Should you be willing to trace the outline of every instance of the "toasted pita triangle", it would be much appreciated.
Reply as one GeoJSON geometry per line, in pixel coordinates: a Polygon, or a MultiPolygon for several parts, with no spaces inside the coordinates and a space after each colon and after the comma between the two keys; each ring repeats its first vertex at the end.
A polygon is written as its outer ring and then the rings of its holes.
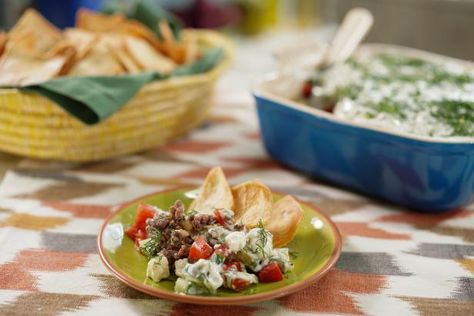
{"type": "Polygon", "coordinates": [[[164,73],[169,73],[176,67],[173,61],[165,56],[157,52],[149,43],[144,40],[140,38],[129,36],[125,38],[125,46],[128,53],[131,57],[142,69],[147,70],[151,70],[158,71],[164,73]]]}
{"type": "Polygon", "coordinates": [[[236,219],[241,221],[246,227],[250,228],[258,226],[260,222],[265,223],[269,219],[272,203],[273,196],[271,190],[261,182],[257,180],[251,180],[232,187],[232,192],[234,200],[234,209],[233,209],[236,219]]]}
{"type": "Polygon", "coordinates": [[[186,64],[194,62],[196,60],[198,53],[198,48],[196,36],[194,32],[190,31],[186,32],[183,32],[183,36],[182,43],[183,41],[184,59],[184,63],[186,64]]]}
{"type": "Polygon", "coordinates": [[[106,39],[99,36],[97,41],[85,56],[74,64],[68,74],[71,76],[103,76],[120,74],[125,72],[125,70],[120,63],[115,57],[106,39]]]}
{"type": "Polygon", "coordinates": [[[64,63],[61,69],[57,75],[61,76],[67,73],[74,64],[78,56],[78,50],[76,46],[71,44],[69,41],[64,39],[57,44],[51,51],[47,53],[44,59],[49,60],[52,58],[60,57],[64,57],[64,63]]]}
{"type": "Polygon", "coordinates": [[[200,189],[199,195],[190,205],[189,209],[198,211],[199,213],[212,214],[216,208],[221,208],[232,209],[234,203],[231,190],[228,184],[222,169],[220,167],[216,167],[210,170],[205,180],[200,189]]]}
{"type": "Polygon", "coordinates": [[[63,34],[36,11],[32,9],[28,9],[10,31],[8,35],[8,42],[2,46],[4,51],[0,61],[0,85],[17,86],[42,82],[59,75],[64,66],[72,58],[74,51],[69,48],[62,47],[63,34]]]}
{"type": "Polygon", "coordinates": [[[155,47],[157,48],[161,47],[161,43],[157,36],[153,32],[140,22],[133,20],[128,20],[122,15],[118,14],[110,15],[106,15],[90,11],[86,9],[82,9],[78,11],[76,19],[76,27],[85,30],[95,32],[123,34],[142,38],[146,40],[155,47]]]}
{"type": "Polygon", "coordinates": [[[185,60],[186,56],[185,47],[175,39],[174,34],[171,29],[170,25],[165,21],[161,21],[158,26],[162,37],[163,38],[163,42],[161,47],[161,51],[168,56],[174,61],[179,64],[182,64],[185,60]]]}
{"type": "Polygon", "coordinates": [[[9,35],[12,53],[18,53],[29,56],[40,57],[49,52],[63,37],[61,31],[55,27],[36,11],[33,9],[28,9],[20,18],[13,28],[10,30],[9,35]]]}
{"type": "Polygon", "coordinates": [[[131,57],[126,48],[125,39],[130,36],[123,35],[111,34],[104,34],[103,37],[109,47],[110,51],[121,64],[125,69],[129,73],[135,73],[142,72],[143,68],[131,57]]]}
{"type": "Polygon", "coordinates": [[[0,62],[0,86],[19,86],[42,82],[46,81],[58,75],[65,64],[67,60],[67,56],[57,56],[46,60],[33,57],[18,55],[13,55],[7,52],[2,58],[0,62]]]}
{"type": "Polygon", "coordinates": [[[291,195],[287,195],[276,202],[272,207],[270,219],[264,223],[266,229],[272,233],[273,237],[273,243],[274,247],[282,247],[288,244],[293,239],[299,224],[303,216],[303,211],[299,203],[291,195]]]}
{"type": "Polygon", "coordinates": [[[77,12],[76,21],[76,28],[89,31],[96,32],[114,32],[120,24],[125,21],[125,17],[120,14],[107,15],[96,13],[86,9],[81,9],[77,12]]]}
{"type": "Polygon", "coordinates": [[[99,36],[97,34],[90,32],[72,28],[68,28],[63,32],[67,42],[75,48],[77,52],[76,57],[77,60],[84,58],[89,52],[97,42],[99,40],[99,36]]]}

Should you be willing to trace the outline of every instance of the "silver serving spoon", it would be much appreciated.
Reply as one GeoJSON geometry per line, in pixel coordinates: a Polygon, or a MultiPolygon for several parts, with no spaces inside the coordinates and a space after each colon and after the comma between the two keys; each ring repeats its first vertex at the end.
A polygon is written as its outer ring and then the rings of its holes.
{"type": "MultiPolygon", "coordinates": [[[[331,44],[322,57],[316,67],[317,72],[316,77],[316,81],[323,76],[324,72],[331,68],[333,65],[345,62],[353,53],[355,51],[370,29],[373,23],[373,16],[370,11],[364,8],[352,8],[345,16],[337,31],[335,36],[331,44]]],[[[324,105],[321,101],[322,90],[320,85],[315,84],[312,89],[311,105],[324,110],[324,105]]]]}

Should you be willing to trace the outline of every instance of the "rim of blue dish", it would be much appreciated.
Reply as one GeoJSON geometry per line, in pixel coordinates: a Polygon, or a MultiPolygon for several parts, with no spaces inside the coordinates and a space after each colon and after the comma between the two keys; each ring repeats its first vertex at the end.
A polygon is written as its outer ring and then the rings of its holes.
{"type": "MultiPolygon", "coordinates": [[[[307,105],[303,103],[281,96],[267,90],[263,85],[268,82],[279,78],[282,74],[276,71],[266,74],[256,79],[253,84],[252,91],[255,97],[269,100],[273,102],[311,115],[319,118],[323,118],[337,124],[394,136],[419,142],[448,145],[474,145],[474,137],[464,136],[446,137],[426,136],[388,129],[376,125],[366,124],[337,117],[333,114],[307,105]]],[[[371,43],[369,44],[364,44],[365,49],[369,49],[395,52],[402,53],[406,55],[414,55],[426,59],[440,62],[445,61],[460,64],[464,67],[474,69],[474,63],[446,56],[406,47],[386,44],[371,43]]]]}

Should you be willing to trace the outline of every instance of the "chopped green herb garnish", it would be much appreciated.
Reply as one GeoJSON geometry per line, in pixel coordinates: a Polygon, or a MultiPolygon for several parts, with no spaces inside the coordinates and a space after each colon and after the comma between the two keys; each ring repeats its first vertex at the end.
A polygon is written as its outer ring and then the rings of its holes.
{"type": "Polygon", "coordinates": [[[403,104],[398,103],[388,98],[384,98],[379,102],[373,105],[374,110],[378,112],[382,112],[390,114],[399,118],[402,119],[406,118],[406,114],[403,111],[403,104]]]}
{"type": "Polygon", "coordinates": [[[155,256],[156,256],[161,240],[161,232],[156,229],[153,229],[149,234],[149,240],[145,242],[141,248],[140,248],[143,254],[147,256],[149,259],[155,256]]]}
{"type": "Polygon", "coordinates": [[[432,107],[433,109],[432,115],[438,119],[444,122],[453,128],[453,134],[458,135],[474,135],[474,102],[468,102],[452,100],[441,100],[443,101],[434,102],[432,107]]]}
{"type": "Polygon", "coordinates": [[[400,67],[405,66],[418,67],[422,67],[431,66],[433,65],[429,62],[418,58],[407,57],[391,54],[381,53],[377,55],[377,58],[383,62],[386,66],[391,67],[400,67]]]}
{"type": "Polygon", "coordinates": [[[218,264],[220,264],[224,263],[225,259],[226,259],[225,256],[219,254],[218,255],[215,251],[211,258],[211,262],[218,264]]]}
{"type": "Polygon", "coordinates": [[[379,53],[369,57],[350,58],[346,63],[353,75],[342,81],[332,76],[327,76],[328,71],[319,73],[322,83],[321,88],[324,92],[320,99],[328,105],[334,105],[336,115],[348,118],[361,118],[391,124],[395,127],[406,131],[428,135],[449,136],[474,136],[474,72],[456,70],[446,65],[437,63],[427,60],[390,53],[379,53]]]}
{"type": "Polygon", "coordinates": [[[337,99],[335,101],[345,97],[350,98],[352,99],[357,97],[359,93],[360,89],[360,87],[356,85],[347,85],[349,86],[337,87],[334,93],[334,97],[337,99]]]}
{"type": "Polygon", "coordinates": [[[258,240],[256,244],[257,250],[257,251],[261,252],[263,258],[265,258],[267,255],[265,251],[265,247],[268,241],[268,233],[265,229],[262,220],[260,220],[258,224],[258,240]]]}

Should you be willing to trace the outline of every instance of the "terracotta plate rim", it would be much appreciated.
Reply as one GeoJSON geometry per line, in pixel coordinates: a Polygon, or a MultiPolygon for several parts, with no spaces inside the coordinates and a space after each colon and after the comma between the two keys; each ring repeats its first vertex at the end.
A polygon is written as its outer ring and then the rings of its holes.
{"type": "MultiPolygon", "coordinates": [[[[335,223],[327,216],[319,211],[317,207],[309,203],[298,200],[298,202],[304,205],[323,219],[330,227],[335,239],[335,245],[332,254],[326,263],[316,272],[307,278],[290,285],[263,293],[246,295],[235,297],[221,297],[205,296],[185,295],[174,293],[145,285],[120,272],[118,267],[113,264],[108,257],[102,244],[102,238],[105,228],[115,216],[131,205],[150,197],[185,189],[193,189],[196,187],[188,186],[184,186],[156,192],[145,195],[124,204],[106,218],[101,227],[97,240],[97,246],[99,255],[101,260],[105,266],[114,276],[127,285],[143,293],[159,298],[184,303],[204,305],[233,305],[246,304],[264,301],[279,298],[301,290],[309,286],[317,281],[327,274],[337,261],[341,253],[342,245],[341,235],[335,223]]],[[[273,193],[280,194],[284,194],[274,190],[273,193]]]]}

